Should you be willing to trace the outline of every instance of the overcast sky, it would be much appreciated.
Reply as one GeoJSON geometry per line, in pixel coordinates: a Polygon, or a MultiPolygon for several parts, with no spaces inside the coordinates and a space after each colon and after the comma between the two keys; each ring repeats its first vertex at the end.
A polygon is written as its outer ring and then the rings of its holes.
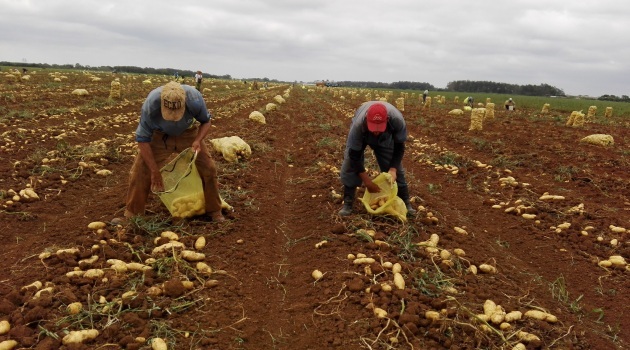
{"type": "Polygon", "coordinates": [[[630,0],[581,1],[577,0],[450,0],[439,1],[402,0],[144,0],[0,0],[0,61],[101,66],[129,66],[184,69],[240,78],[266,78],[290,81],[334,80],[394,82],[399,81],[427,82],[438,88],[445,88],[448,82],[458,80],[481,80],[523,85],[545,83],[556,87],[571,95],[630,95],[630,0]]]}

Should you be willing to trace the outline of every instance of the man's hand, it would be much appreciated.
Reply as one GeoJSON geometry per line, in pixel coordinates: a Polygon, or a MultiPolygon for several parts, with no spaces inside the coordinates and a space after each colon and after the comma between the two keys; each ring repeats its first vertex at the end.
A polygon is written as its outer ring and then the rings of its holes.
{"type": "Polygon", "coordinates": [[[153,171],[155,172],[151,172],[151,191],[154,192],[163,192],[164,190],[164,186],[162,177],[160,172],[158,171],[153,171]]]}
{"type": "Polygon", "coordinates": [[[397,176],[397,169],[395,168],[390,168],[388,172],[388,173],[390,176],[390,185],[392,185],[396,182],[397,176]]]}
{"type": "Polygon", "coordinates": [[[380,187],[373,182],[374,181],[369,180],[369,181],[365,183],[365,185],[367,189],[370,193],[378,193],[381,191],[380,187]]]}
{"type": "Polygon", "coordinates": [[[191,148],[196,152],[202,151],[201,150],[201,141],[196,140],[192,142],[191,148]]]}

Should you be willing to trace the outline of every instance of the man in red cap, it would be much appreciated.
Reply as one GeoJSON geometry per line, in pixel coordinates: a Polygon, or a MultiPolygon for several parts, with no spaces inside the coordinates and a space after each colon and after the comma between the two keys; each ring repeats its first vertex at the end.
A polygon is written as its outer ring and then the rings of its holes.
{"type": "Polygon", "coordinates": [[[347,216],[351,214],[356,193],[356,188],[363,183],[370,193],[380,192],[380,188],[370,178],[364,166],[365,150],[368,145],[372,149],[381,172],[388,172],[396,182],[398,187],[398,195],[404,202],[408,211],[408,215],[415,215],[416,211],[410,204],[409,192],[402,163],[407,137],[406,123],[402,114],[396,107],[389,103],[377,101],[371,101],[363,104],[357,109],[352,120],[347,140],[345,153],[340,175],[344,190],[344,203],[342,208],[339,212],[339,216],[347,216]]]}

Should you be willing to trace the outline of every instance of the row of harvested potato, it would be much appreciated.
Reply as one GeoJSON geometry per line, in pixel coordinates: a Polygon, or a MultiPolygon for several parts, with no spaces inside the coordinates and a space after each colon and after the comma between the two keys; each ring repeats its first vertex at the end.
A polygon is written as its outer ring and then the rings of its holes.
{"type": "MultiPolygon", "coordinates": [[[[155,247],[152,252],[152,256],[143,262],[127,262],[117,259],[108,259],[106,262],[109,267],[103,269],[97,268],[86,268],[98,262],[100,258],[96,254],[88,258],[80,260],[78,266],[73,270],[66,273],[67,277],[75,277],[80,276],[85,278],[102,279],[107,279],[106,270],[111,270],[118,274],[123,274],[129,272],[151,269],[151,265],[156,262],[158,258],[170,254],[174,254],[178,257],[190,263],[194,263],[198,273],[207,276],[214,274],[226,274],[225,271],[213,269],[203,261],[206,255],[198,251],[203,249],[206,245],[206,239],[202,235],[194,241],[194,250],[189,249],[179,240],[179,236],[171,231],[164,231],[153,242],[157,244],[165,239],[169,242],[155,247]]],[[[99,334],[98,330],[83,330],[81,331],[72,331],[63,338],[62,342],[66,344],[83,342],[96,338],[99,334]]],[[[38,280],[21,289],[34,291],[33,299],[39,298],[45,292],[52,293],[55,289],[55,285],[49,282],[44,284],[38,280]]],[[[54,252],[42,252],[38,257],[43,261],[53,256],[73,255],[78,256],[80,252],[78,248],[59,249],[54,252]]],[[[107,301],[102,295],[96,304],[103,305],[104,309],[137,295],[137,291],[127,291],[122,294],[120,300],[107,301]]],[[[83,304],[75,301],[67,306],[67,314],[77,314],[83,310],[83,304]]],[[[107,223],[97,221],[88,224],[88,228],[96,232],[107,229],[107,223]]],[[[163,286],[155,285],[147,289],[146,293],[154,297],[163,294],[163,286]]],[[[160,338],[151,339],[152,350],[166,349],[166,343],[160,338]]],[[[213,287],[220,283],[216,280],[205,280],[204,287],[213,287]]],[[[184,288],[189,289],[194,289],[194,281],[181,281],[184,288]]],[[[96,252],[100,251],[100,245],[93,245],[92,251],[96,252]]],[[[100,241],[102,245],[112,243],[116,243],[114,239],[109,241],[100,241]]],[[[0,322],[0,330],[5,324],[0,322]]],[[[144,338],[138,341],[145,342],[144,338]]]]}

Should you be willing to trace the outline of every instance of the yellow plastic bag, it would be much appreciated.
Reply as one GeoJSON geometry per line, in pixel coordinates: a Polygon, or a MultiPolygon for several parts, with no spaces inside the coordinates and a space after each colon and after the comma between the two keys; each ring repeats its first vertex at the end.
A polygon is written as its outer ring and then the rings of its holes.
{"type": "Polygon", "coordinates": [[[403,222],[406,222],[407,209],[403,200],[397,196],[397,192],[398,188],[396,183],[391,184],[391,175],[388,173],[382,173],[373,179],[373,182],[380,187],[381,191],[377,193],[371,193],[366,190],[361,201],[364,205],[368,213],[374,215],[391,215],[396,217],[403,222]]]}
{"type": "Polygon", "coordinates": [[[186,218],[205,213],[205,200],[202,181],[195,164],[197,153],[190,148],[187,148],[171,161],[160,169],[164,185],[165,191],[156,193],[161,200],[165,205],[173,217],[182,218],[186,218]]]}

